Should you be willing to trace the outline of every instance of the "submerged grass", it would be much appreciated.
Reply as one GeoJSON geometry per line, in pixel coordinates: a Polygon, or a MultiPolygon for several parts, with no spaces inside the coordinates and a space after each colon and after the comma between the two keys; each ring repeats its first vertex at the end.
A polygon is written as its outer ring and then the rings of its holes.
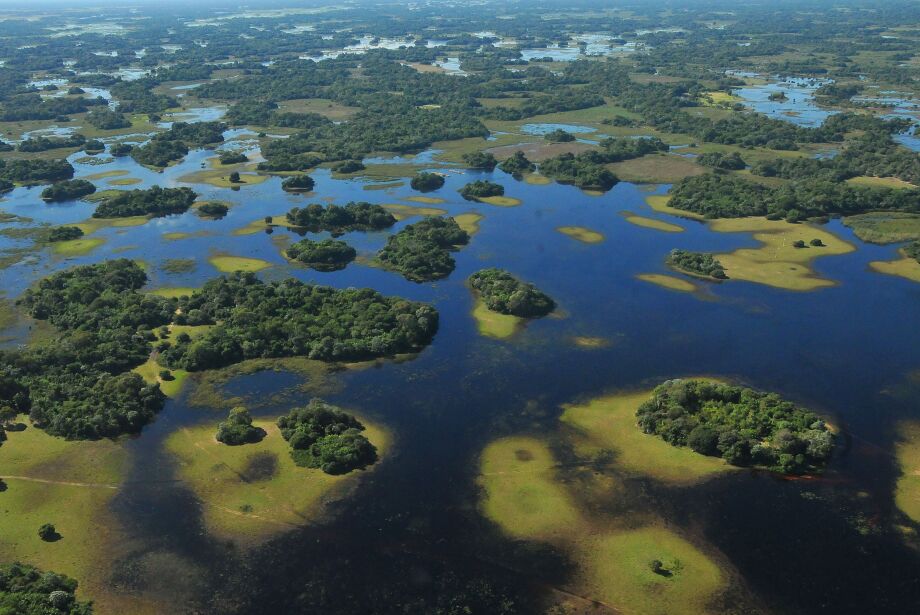
{"type": "Polygon", "coordinates": [[[892,261],[876,261],[870,262],[869,267],[874,271],[884,274],[898,276],[914,282],[920,282],[920,263],[915,259],[907,256],[901,251],[902,257],[892,261]]]}
{"type": "Polygon", "coordinates": [[[561,233],[583,243],[594,244],[604,241],[604,235],[601,233],[584,227],[576,226],[559,226],[556,230],[561,233]]]}
{"type": "Polygon", "coordinates": [[[694,292],[698,290],[698,286],[687,280],[673,276],[664,274],[651,274],[637,274],[635,277],[640,280],[654,284],[671,290],[683,292],[694,292]]]}

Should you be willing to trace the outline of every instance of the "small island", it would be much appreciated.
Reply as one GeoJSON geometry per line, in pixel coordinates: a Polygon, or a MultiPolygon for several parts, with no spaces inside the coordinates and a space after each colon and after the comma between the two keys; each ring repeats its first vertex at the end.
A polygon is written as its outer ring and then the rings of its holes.
{"type": "Polygon", "coordinates": [[[536,318],[544,316],[552,312],[556,306],[554,300],[531,284],[523,282],[506,271],[496,268],[488,268],[475,273],[468,280],[472,288],[479,293],[481,299],[489,310],[503,314],[526,318],[536,318]]]}
{"type": "Polygon", "coordinates": [[[353,416],[315,397],[307,406],[292,409],[288,414],[279,418],[277,423],[283,438],[291,445],[291,455],[297,466],[322,469],[327,474],[338,475],[365,468],[377,461],[377,449],[361,432],[365,431],[365,426],[353,416]]]}
{"type": "Polygon", "coordinates": [[[135,190],[120,192],[114,196],[103,201],[98,205],[91,217],[98,218],[111,218],[141,216],[161,217],[186,212],[196,200],[197,194],[189,188],[162,188],[157,185],[145,190],[135,190]]]}
{"type": "Polygon", "coordinates": [[[533,172],[537,166],[528,159],[527,159],[523,151],[517,150],[513,155],[507,158],[498,165],[500,170],[511,175],[519,180],[524,174],[533,172]]]}
{"type": "Polygon", "coordinates": [[[559,143],[572,142],[576,140],[576,137],[571,133],[559,128],[549,132],[544,135],[545,140],[555,143],[559,143]]]}
{"type": "Polygon", "coordinates": [[[500,196],[504,196],[504,187],[499,184],[485,180],[477,180],[467,184],[459,190],[462,197],[468,200],[476,200],[484,198],[500,196]]]}
{"type": "Polygon", "coordinates": [[[436,190],[444,186],[445,180],[444,176],[437,173],[421,172],[411,179],[410,185],[412,189],[422,192],[428,192],[436,190]]]}
{"type": "Polygon", "coordinates": [[[287,224],[292,227],[304,229],[311,232],[318,232],[327,231],[334,235],[340,235],[349,231],[367,231],[382,230],[393,226],[396,222],[396,218],[382,206],[363,202],[351,202],[344,206],[311,204],[303,208],[292,208],[285,216],[287,224]]]}
{"type": "Polygon", "coordinates": [[[225,216],[229,210],[229,206],[225,203],[217,201],[206,201],[197,206],[197,211],[199,216],[205,218],[219,219],[225,216]]]}
{"type": "Polygon", "coordinates": [[[356,250],[343,241],[332,239],[326,239],[319,241],[304,239],[287,248],[285,254],[288,258],[302,263],[316,270],[329,272],[343,269],[356,258],[356,250]]]}
{"type": "Polygon", "coordinates": [[[315,182],[311,176],[303,174],[290,177],[286,179],[282,182],[282,190],[289,192],[311,192],[315,186],[315,182]]]}
{"type": "Polygon", "coordinates": [[[64,575],[49,571],[44,571],[24,563],[0,564],[0,612],[12,614],[36,615],[50,613],[65,615],[91,615],[93,611],[92,602],[77,601],[75,593],[78,585],[77,581],[64,575]]]}
{"type": "Polygon", "coordinates": [[[42,191],[41,196],[42,200],[49,202],[59,202],[79,199],[94,193],[96,189],[95,185],[88,181],[80,179],[74,180],[66,180],[52,185],[42,191]]]}
{"type": "Polygon", "coordinates": [[[673,446],[686,446],[703,455],[721,457],[731,465],[759,467],[787,474],[801,474],[823,471],[834,449],[834,435],[817,415],[773,394],[733,385],[701,380],[677,380],[666,381],[655,389],[651,398],[641,405],[636,413],[639,428],[645,433],[657,435],[673,446]]]}
{"type": "Polygon", "coordinates": [[[495,170],[494,169],[498,163],[493,153],[477,151],[471,153],[463,154],[462,159],[468,168],[489,171],[495,170]]]}
{"type": "Polygon", "coordinates": [[[48,242],[55,242],[70,241],[84,237],[84,232],[80,227],[74,226],[59,226],[51,229],[48,234],[47,239],[48,242]]]}
{"type": "Polygon", "coordinates": [[[401,273],[406,279],[417,282],[431,281],[447,277],[456,266],[449,250],[469,243],[469,234],[461,228],[453,217],[429,217],[417,223],[407,226],[389,238],[384,248],[378,253],[377,258],[384,267],[401,273]]]}
{"type": "Polygon", "coordinates": [[[699,277],[708,278],[718,280],[723,280],[728,278],[722,265],[711,253],[703,253],[686,251],[678,249],[673,249],[666,259],[667,264],[678,271],[699,277]]]}

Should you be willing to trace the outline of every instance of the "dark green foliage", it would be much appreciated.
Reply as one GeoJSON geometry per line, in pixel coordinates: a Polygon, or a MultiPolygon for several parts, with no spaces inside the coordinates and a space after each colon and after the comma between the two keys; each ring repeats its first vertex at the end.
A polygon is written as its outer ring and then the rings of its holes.
{"type": "Polygon", "coordinates": [[[14,190],[15,186],[12,182],[5,179],[0,179],[0,194],[1,194],[14,190]]]}
{"type": "Polygon", "coordinates": [[[395,217],[382,206],[363,202],[351,202],[344,206],[311,204],[303,208],[292,208],[286,215],[287,222],[292,225],[313,232],[328,231],[335,235],[341,234],[348,231],[365,231],[380,230],[391,227],[396,221],[395,217]]]}
{"type": "Polygon", "coordinates": [[[0,613],[7,615],[91,615],[93,611],[91,603],[77,601],[75,595],[77,582],[69,577],[51,572],[45,572],[26,563],[0,564],[0,613]]]}
{"type": "Polygon", "coordinates": [[[466,231],[462,230],[452,217],[430,217],[418,222],[407,226],[389,238],[386,245],[377,255],[380,262],[387,268],[398,272],[411,281],[420,282],[436,280],[448,276],[456,266],[449,250],[469,242],[469,236],[466,231]]]}
{"type": "Polygon", "coordinates": [[[429,344],[438,327],[438,312],[428,305],[385,296],[369,289],[338,289],[307,284],[291,279],[282,282],[264,283],[252,274],[238,273],[208,281],[193,297],[178,300],[183,313],[175,318],[178,324],[218,324],[193,341],[177,339],[177,344],[160,355],[170,367],[179,367],[192,371],[225,366],[247,359],[298,356],[327,361],[351,361],[416,351],[429,344]]]}
{"type": "Polygon", "coordinates": [[[439,189],[444,185],[445,181],[444,176],[436,173],[421,172],[411,179],[410,185],[412,189],[422,192],[427,192],[439,189]]]}
{"type": "Polygon", "coordinates": [[[0,178],[11,182],[28,183],[48,183],[73,178],[74,168],[64,159],[47,160],[40,159],[22,160],[0,160],[0,178]]]}
{"type": "Polygon", "coordinates": [[[51,242],[66,241],[78,239],[85,234],[81,228],[74,226],[59,226],[51,229],[47,237],[47,241],[51,242]]]}
{"type": "Polygon", "coordinates": [[[177,107],[179,103],[175,98],[165,95],[155,94],[150,90],[158,84],[157,80],[141,79],[134,81],[122,81],[115,84],[110,88],[113,96],[120,102],[119,110],[124,112],[137,113],[157,114],[173,107],[177,107]]]}
{"type": "Polygon", "coordinates": [[[641,405],[637,412],[638,425],[645,433],[658,435],[674,446],[689,446],[701,454],[720,456],[733,465],[753,465],[785,473],[798,474],[822,470],[830,458],[834,444],[834,436],[817,416],[773,394],[742,387],[696,380],[670,380],[655,388],[653,398],[641,405]]]}
{"type": "Polygon", "coordinates": [[[601,143],[601,151],[597,152],[591,151],[583,153],[581,157],[599,164],[606,163],[613,163],[641,157],[650,154],[669,151],[668,145],[657,138],[606,138],[601,143]]]}
{"type": "Polygon", "coordinates": [[[365,169],[365,165],[359,160],[347,160],[337,163],[332,166],[332,171],[341,174],[349,174],[361,171],[365,169]]]}
{"type": "Polygon", "coordinates": [[[265,437],[266,433],[263,428],[252,426],[252,418],[247,410],[243,407],[235,407],[231,409],[227,420],[223,422],[219,423],[216,438],[219,442],[230,445],[239,445],[259,442],[265,437]]]}
{"type": "Polygon", "coordinates": [[[240,173],[236,171],[234,171],[229,174],[229,182],[234,184],[243,183],[241,179],[240,173]]]}
{"type": "Polygon", "coordinates": [[[718,279],[727,279],[724,269],[720,262],[710,253],[691,252],[678,249],[674,249],[670,253],[666,260],[667,264],[679,270],[693,274],[718,279]]]}
{"type": "Polygon", "coordinates": [[[576,137],[572,134],[562,129],[556,129],[545,134],[544,139],[551,142],[561,143],[564,142],[572,142],[576,140],[576,137]]]}
{"type": "Polygon", "coordinates": [[[67,137],[43,137],[41,136],[27,139],[21,142],[16,149],[21,152],[40,152],[53,149],[66,148],[76,148],[82,146],[86,141],[85,136],[78,134],[74,134],[67,137]]]}
{"type": "Polygon", "coordinates": [[[226,215],[230,208],[226,204],[219,202],[210,201],[200,204],[197,209],[200,216],[214,218],[220,218],[226,215]]]}
{"type": "Polygon", "coordinates": [[[910,258],[916,259],[919,264],[920,262],[920,241],[915,241],[907,245],[904,249],[904,253],[910,258]]]}
{"type": "Polygon", "coordinates": [[[113,111],[106,107],[101,107],[93,110],[86,115],[86,121],[93,126],[101,130],[113,130],[130,127],[131,123],[122,113],[113,111]]]}
{"type": "Polygon", "coordinates": [[[168,166],[170,162],[181,160],[189,152],[188,147],[183,141],[163,140],[154,139],[142,146],[134,147],[130,150],[130,154],[139,164],[156,167],[164,167],[168,166]]]}
{"type": "Polygon", "coordinates": [[[333,271],[342,269],[356,258],[356,250],[345,242],[333,239],[326,239],[319,241],[314,241],[310,239],[304,239],[289,246],[286,251],[286,257],[303,263],[314,269],[322,271],[333,271]]]}
{"type": "Polygon", "coordinates": [[[461,195],[468,200],[504,195],[504,187],[499,184],[485,180],[476,180],[465,185],[459,191],[461,195]]]}
{"type": "Polygon", "coordinates": [[[736,151],[730,154],[726,154],[719,152],[711,152],[700,155],[695,161],[701,165],[716,169],[725,170],[740,170],[746,168],[746,163],[736,151]]]}
{"type": "Polygon", "coordinates": [[[544,316],[555,309],[555,302],[547,295],[538,289],[532,284],[522,282],[507,272],[496,268],[491,268],[478,271],[469,277],[469,283],[479,294],[488,309],[497,312],[527,318],[532,318],[544,316]]]}
{"type": "Polygon", "coordinates": [[[38,529],[38,534],[41,539],[46,542],[52,542],[57,540],[61,538],[60,534],[58,534],[54,525],[49,523],[45,523],[38,529]]]}
{"type": "Polygon", "coordinates": [[[314,179],[310,176],[305,174],[290,177],[285,179],[282,183],[282,189],[291,192],[308,192],[314,189],[315,183],[314,179]]]}
{"type": "Polygon", "coordinates": [[[535,171],[536,165],[526,158],[522,150],[517,150],[513,155],[507,158],[498,165],[499,169],[517,178],[521,178],[524,174],[535,171]]]}
{"type": "Polygon", "coordinates": [[[114,157],[120,157],[130,155],[134,148],[129,144],[119,143],[111,145],[110,152],[114,157]]]}
{"type": "Polygon", "coordinates": [[[122,192],[100,203],[93,214],[94,218],[103,218],[126,217],[148,215],[154,217],[158,217],[182,213],[188,210],[198,195],[189,188],[161,188],[157,186],[144,190],[134,190],[122,192]]]}
{"type": "Polygon", "coordinates": [[[586,152],[576,156],[570,153],[565,153],[545,160],[539,165],[540,173],[561,183],[573,184],[581,188],[605,191],[610,189],[619,181],[617,177],[601,163],[597,159],[594,152],[586,152]]]}
{"type": "Polygon", "coordinates": [[[94,99],[63,97],[56,97],[42,98],[38,93],[29,93],[5,99],[0,112],[0,121],[51,120],[87,111],[90,107],[108,104],[103,98],[94,99]]]}
{"type": "Polygon", "coordinates": [[[377,458],[376,448],[360,433],[366,429],[355,417],[319,399],[312,399],[307,406],[293,409],[287,414],[278,419],[278,425],[284,438],[292,446],[291,454],[296,464],[305,467],[318,468],[328,474],[345,474],[357,469],[362,469],[376,462],[377,458]]]}
{"type": "Polygon", "coordinates": [[[88,181],[80,179],[74,180],[66,180],[52,185],[42,191],[41,196],[42,199],[49,202],[57,202],[71,200],[75,200],[94,193],[96,189],[95,185],[88,181]]]}
{"type": "Polygon", "coordinates": [[[491,171],[497,166],[498,162],[493,154],[485,152],[473,152],[471,153],[463,154],[462,158],[465,164],[470,168],[491,171]]]}
{"type": "Polygon", "coordinates": [[[219,160],[220,164],[225,165],[236,164],[248,162],[248,157],[241,152],[228,151],[220,152],[219,160]]]}
{"type": "Polygon", "coordinates": [[[93,155],[104,152],[105,146],[103,142],[97,139],[93,139],[88,141],[84,145],[84,151],[88,154],[93,155]]]}
{"type": "Polygon", "coordinates": [[[197,122],[193,123],[181,122],[174,122],[168,130],[155,136],[153,140],[164,141],[180,141],[190,146],[201,147],[223,142],[223,133],[227,128],[226,124],[219,122],[197,122]]]}

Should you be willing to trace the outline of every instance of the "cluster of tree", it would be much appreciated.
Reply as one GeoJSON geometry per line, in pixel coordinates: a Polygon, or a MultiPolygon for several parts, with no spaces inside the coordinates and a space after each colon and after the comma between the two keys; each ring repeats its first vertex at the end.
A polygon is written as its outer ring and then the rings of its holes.
{"type": "Polygon", "coordinates": [[[365,430],[364,425],[354,417],[320,399],[314,398],[305,407],[293,408],[288,414],[278,418],[278,425],[285,440],[290,444],[292,457],[298,466],[317,468],[328,474],[338,475],[364,468],[378,461],[376,447],[360,432],[365,430]]]}
{"type": "Polygon", "coordinates": [[[504,187],[500,184],[485,180],[476,180],[463,186],[458,192],[467,200],[474,200],[478,199],[504,195],[504,187]]]}
{"type": "Polygon", "coordinates": [[[182,159],[188,152],[190,147],[202,147],[223,142],[223,133],[226,129],[226,124],[219,122],[200,122],[194,123],[176,122],[171,125],[169,130],[156,135],[145,145],[133,148],[130,154],[138,163],[150,166],[165,167],[171,162],[182,159]]]}
{"type": "Polygon", "coordinates": [[[521,104],[515,107],[498,106],[484,110],[483,115],[488,118],[513,121],[537,115],[582,109],[599,106],[605,104],[603,96],[590,88],[564,87],[550,93],[544,93],[528,98],[521,104]]]}
{"type": "Polygon", "coordinates": [[[216,438],[220,442],[229,445],[240,445],[259,442],[265,437],[266,433],[264,429],[252,425],[252,417],[245,407],[238,406],[230,410],[227,420],[219,423],[216,438]]]}
{"type": "Polygon", "coordinates": [[[527,159],[523,151],[517,150],[516,152],[501,162],[498,166],[502,171],[511,175],[519,180],[524,174],[533,172],[537,166],[528,159],[527,159]]]}
{"type": "Polygon", "coordinates": [[[701,165],[722,171],[743,170],[747,165],[738,152],[734,152],[728,154],[720,152],[708,152],[697,157],[696,162],[701,165]]]}
{"type": "Polygon", "coordinates": [[[220,152],[219,159],[220,164],[227,165],[245,163],[250,159],[242,152],[230,151],[220,152]]]}
{"type": "Polygon", "coordinates": [[[110,150],[111,156],[120,157],[130,155],[134,148],[132,145],[124,143],[116,143],[111,146],[110,150]]]}
{"type": "Polygon", "coordinates": [[[349,174],[361,171],[365,169],[365,165],[359,160],[346,160],[334,164],[331,168],[333,172],[341,174],[349,174]]]}
{"type": "Polygon", "coordinates": [[[290,192],[307,192],[312,191],[315,185],[314,179],[308,175],[304,174],[286,178],[282,183],[282,190],[290,192]]]}
{"type": "Polygon", "coordinates": [[[70,148],[77,148],[83,145],[86,141],[86,137],[81,134],[77,133],[64,137],[48,137],[40,136],[24,140],[18,145],[17,149],[21,152],[32,153],[45,151],[53,149],[70,148]]]}
{"type": "Polygon", "coordinates": [[[229,208],[227,204],[217,201],[209,201],[201,204],[197,207],[198,214],[203,217],[216,218],[221,218],[226,215],[229,210],[229,208]]]}
{"type": "Polygon", "coordinates": [[[180,105],[174,97],[153,93],[153,88],[159,83],[155,80],[147,79],[140,79],[133,81],[121,81],[112,85],[111,90],[112,95],[119,101],[119,110],[126,112],[133,113],[156,114],[180,105]]]}
{"type": "Polygon", "coordinates": [[[335,236],[350,231],[366,231],[381,230],[390,227],[396,223],[396,218],[382,206],[365,202],[350,202],[344,206],[311,204],[303,208],[292,208],[286,215],[286,220],[290,225],[313,232],[328,231],[335,236]]]}
{"type": "Polygon", "coordinates": [[[19,350],[0,353],[0,404],[28,414],[33,424],[53,435],[74,439],[93,439],[137,432],[161,409],[165,398],[157,385],[147,385],[139,375],[128,371],[148,360],[150,352],[151,329],[170,323],[176,308],[176,301],[138,292],[148,280],[144,271],[133,261],[122,259],[96,265],[80,266],[49,276],[27,291],[19,301],[34,319],[49,321],[60,333],[53,341],[19,350]]]}
{"type": "Polygon", "coordinates": [[[850,215],[872,211],[901,211],[920,212],[920,191],[866,187],[817,178],[810,180],[793,181],[778,187],[769,188],[729,174],[707,174],[681,180],[671,188],[669,205],[678,209],[694,212],[709,218],[725,218],[751,216],[767,216],[773,219],[785,219],[794,222],[807,218],[839,214],[850,215]]]}
{"type": "Polygon", "coordinates": [[[182,213],[188,210],[195,201],[197,194],[189,188],[162,188],[158,186],[154,186],[148,189],[139,189],[119,192],[118,194],[99,203],[93,214],[94,218],[109,218],[139,216],[159,217],[182,213]]]}
{"type": "Polygon", "coordinates": [[[61,97],[43,98],[37,93],[29,93],[5,99],[0,106],[0,121],[52,120],[59,118],[67,119],[66,116],[86,112],[90,107],[107,105],[107,101],[103,98],[91,99],[80,97],[61,97]]]}
{"type": "Polygon", "coordinates": [[[127,119],[123,113],[114,111],[106,107],[94,109],[86,115],[86,122],[100,130],[113,130],[131,127],[131,122],[127,119]]]}
{"type": "Polygon", "coordinates": [[[165,168],[172,162],[183,159],[189,150],[188,146],[182,141],[165,140],[159,140],[154,138],[144,145],[132,148],[128,153],[140,164],[153,167],[165,168]]]}
{"type": "Polygon", "coordinates": [[[281,127],[286,128],[309,129],[324,126],[330,123],[329,119],[319,114],[310,112],[306,113],[285,112],[279,111],[277,103],[271,101],[265,102],[241,101],[230,107],[225,117],[226,121],[235,126],[281,127]]]}
{"type": "Polygon", "coordinates": [[[445,183],[445,179],[443,175],[437,173],[425,172],[419,172],[411,180],[410,185],[412,189],[423,192],[428,192],[436,190],[442,187],[445,183]]]}
{"type": "Polygon", "coordinates": [[[247,359],[298,356],[327,361],[353,361],[416,351],[429,344],[437,329],[439,313],[431,306],[381,294],[369,289],[340,289],[307,284],[291,278],[282,282],[264,283],[251,273],[236,273],[207,282],[200,292],[178,299],[181,312],[174,320],[179,324],[217,324],[195,340],[180,334],[174,344],[162,343],[159,358],[169,366],[194,371],[225,366],[247,359]]]}
{"type": "Polygon", "coordinates": [[[50,242],[69,241],[77,239],[84,236],[84,232],[80,227],[74,226],[59,226],[51,229],[47,236],[47,241],[50,242]]]}
{"type": "Polygon", "coordinates": [[[462,158],[467,167],[474,169],[478,169],[487,171],[491,171],[497,166],[498,162],[493,154],[485,152],[479,151],[475,152],[463,154],[462,158]]]}
{"type": "Polygon", "coordinates": [[[96,189],[95,185],[86,180],[80,179],[74,180],[66,180],[52,185],[42,191],[41,196],[42,199],[49,202],[58,202],[78,199],[94,193],[96,189]]]}
{"type": "Polygon", "coordinates": [[[78,585],[77,581],[63,575],[48,571],[43,571],[28,564],[27,563],[0,564],[0,612],[19,615],[89,615],[93,613],[92,603],[77,601],[75,594],[78,585]]]}
{"type": "Polygon", "coordinates": [[[95,155],[104,152],[105,148],[105,144],[101,140],[95,139],[87,140],[83,148],[85,152],[90,155],[95,155]]]}
{"type": "Polygon", "coordinates": [[[920,241],[914,241],[904,248],[904,252],[909,258],[913,258],[920,264],[920,241]]]}
{"type": "Polygon", "coordinates": [[[655,434],[674,446],[688,446],[700,454],[721,457],[733,465],[762,467],[788,474],[799,474],[823,469],[831,456],[835,437],[815,414],[773,394],[742,387],[699,380],[670,380],[656,387],[651,399],[642,404],[637,411],[638,426],[647,434],[655,434]]]}
{"type": "Polygon", "coordinates": [[[677,249],[671,251],[666,260],[667,264],[674,268],[691,274],[718,279],[727,279],[727,276],[721,263],[710,253],[694,252],[677,249]]]}
{"type": "Polygon", "coordinates": [[[548,132],[544,135],[544,139],[548,141],[557,143],[568,142],[572,142],[576,140],[576,137],[572,134],[560,128],[548,132]]]}
{"type": "Polygon", "coordinates": [[[356,258],[357,253],[355,249],[343,241],[332,239],[326,239],[319,241],[308,239],[303,239],[288,247],[285,253],[287,257],[305,264],[314,269],[321,271],[334,271],[343,269],[356,258]]]}
{"type": "Polygon", "coordinates": [[[387,243],[377,256],[378,260],[387,268],[401,273],[406,279],[417,282],[423,282],[444,278],[452,272],[456,265],[450,251],[458,246],[468,244],[469,234],[462,229],[452,217],[428,217],[419,222],[408,225],[395,234],[389,237],[387,243]]]}
{"type": "Polygon", "coordinates": [[[566,153],[544,160],[539,167],[540,173],[555,180],[560,183],[573,184],[583,189],[606,191],[612,188],[620,180],[595,157],[596,152],[584,152],[577,155],[566,153]]]}
{"type": "Polygon", "coordinates": [[[669,146],[657,137],[641,138],[607,138],[600,142],[601,150],[598,152],[586,152],[596,163],[601,164],[619,162],[642,157],[649,154],[669,151],[669,146]]]}
{"type": "Polygon", "coordinates": [[[506,271],[495,268],[489,268],[474,273],[468,280],[472,288],[476,290],[488,309],[499,313],[512,315],[525,318],[533,318],[545,316],[554,310],[556,305],[553,299],[538,289],[532,284],[523,282],[506,271]]]}
{"type": "Polygon", "coordinates": [[[6,160],[0,159],[0,179],[11,182],[26,183],[45,183],[65,180],[73,177],[74,169],[70,163],[62,159],[46,160],[42,159],[20,160],[6,160]]]}

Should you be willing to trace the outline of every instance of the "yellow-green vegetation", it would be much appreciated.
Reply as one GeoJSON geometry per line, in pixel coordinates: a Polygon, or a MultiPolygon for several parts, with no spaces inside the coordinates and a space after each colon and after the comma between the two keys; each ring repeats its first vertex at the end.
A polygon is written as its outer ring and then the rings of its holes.
{"type": "Polygon", "coordinates": [[[147,382],[151,384],[160,383],[160,388],[164,394],[170,397],[175,397],[180,393],[184,383],[188,376],[188,372],[180,369],[170,370],[172,380],[164,380],[159,374],[164,368],[151,357],[143,364],[135,368],[133,371],[141,376],[147,382]]]}
{"type": "Polygon", "coordinates": [[[399,181],[395,182],[391,182],[372,184],[367,184],[361,187],[364,190],[368,191],[385,190],[400,187],[406,184],[404,183],[406,182],[399,181]]]}
{"type": "Polygon", "coordinates": [[[99,202],[116,196],[122,192],[118,190],[114,189],[107,189],[105,190],[98,190],[92,194],[83,197],[82,201],[83,200],[91,202],[99,202]]]}
{"type": "Polygon", "coordinates": [[[137,178],[119,178],[115,179],[109,180],[106,183],[113,186],[121,186],[134,185],[138,184],[142,182],[142,180],[137,178]]]}
{"type": "Polygon", "coordinates": [[[391,212],[397,220],[401,220],[415,216],[439,216],[447,213],[447,210],[433,207],[423,207],[400,204],[386,204],[382,206],[391,212]]]}
{"type": "MultiPolygon", "coordinates": [[[[448,141],[435,142],[431,147],[441,151],[434,156],[436,160],[463,164],[463,155],[489,149],[528,142],[540,141],[541,139],[532,135],[525,135],[517,134],[517,130],[513,131],[501,131],[507,134],[496,134],[494,140],[489,140],[479,137],[473,137],[448,141]]],[[[494,122],[486,121],[486,125],[492,130],[502,130],[491,127],[494,122]]]]}
{"type": "MultiPolygon", "coordinates": [[[[259,443],[236,446],[221,444],[215,438],[217,421],[177,431],[166,440],[166,449],[176,458],[179,478],[183,480],[201,502],[205,525],[210,533],[222,539],[252,544],[319,519],[326,501],[340,498],[348,487],[354,487],[362,472],[354,472],[344,475],[329,475],[317,469],[297,467],[291,457],[289,445],[282,437],[274,420],[254,420],[253,425],[266,430],[266,437],[259,443]]],[[[367,430],[363,433],[376,447],[380,458],[385,456],[390,437],[383,429],[361,419],[367,430]]]]}
{"type": "Polygon", "coordinates": [[[360,108],[342,105],[329,99],[315,98],[310,99],[297,99],[279,102],[279,111],[295,113],[316,113],[335,121],[348,119],[360,110],[360,108]]]}
{"type": "Polygon", "coordinates": [[[529,173],[524,175],[524,179],[525,183],[533,185],[548,185],[553,183],[552,179],[536,173],[529,173]]]}
{"type": "Polygon", "coordinates": [[[750,218],[721,219],[710,222],[711,230],[718,232],[752,232],[754,239],[762,243],[762,247],[740,249],[732,253],[716,255],[730,279],[754,282],[788,290],[805,291],[836,285],[833,281],[818,277],[808,266],[817,257],[846,254],[855,250],[854,246],[823,229],[807,224],[795,224],[779,220],[775,221],[757,217],[750,218]],[[810,246],[812,239],[819,239],[824,245],[820,247],[810,246]],[[796,241],[803,241],[807,247],[801,248],[793,247],[796,241]]]}
{"type": "Polygon", "coordinates": [[[477,298],[471,314],[476,321],[478,331],[481,335],[498,339],[506,339],[511,337],[520,330],[524,323],[525,319],[512,315],[502,314],[488,309],[484,302],[477,298]]]}
{"type": "Polygon", "coordinates": [[[105,240],[100,238],[83,238],[56,242],[52,245],[54,253],[63,256],[82,256],[88,254],[101,245],[105,243],[105,240]]]}
{"type": "Polygon", "coordinates": [[[915,184],[893,177],[858,176],[846,180],[849,184],[879,188],[906,189],[911,189],[916,188],[915,184]]]}
{"type": "Polygon", "coordinates": [[[696,615],[709,612],[706,604],[726,583],[725,575],[715,563],[696,547],[662,525],[655,525],[601,535],[588,541],[589,547],[584,548],[583,578],[584,588],[592,598],[615,606],[618,611],[648,615],[696,615]],[[661,572],[653,572],[651,563],[656,560],[661,563],[661,572]]]}
{"type": "Polygon", "coordinates": [[[685,229],[678,225],[651,218],[640,216],[624,210],[623,214],[627,222],[642,227],[666,232],[675,233],[683,232],[685,229]]]}
{"type": "Polygon", "coordinates": [[[441,204],[446,202],[446,200],[442,198],[425,196],[410,196],[405,199],[409,201],[427,204],[441,204]]]}
{"type": "Polygon", "coordinates": [[[669,206],[670,195],[649,195],[644,199],[650,208],[657,212],[687,218],[700,220],[704,219],[702,215],[691,212],[680,210],[669,206]]]}
{"type": "Polygon", "coordinates": [[[126,170],[112,170],[108,171],[102,172],[86,176],[82,178],[88,181],[97,181],[110,178],[125,176],[130,173],[126,170]]]}
{"type": "Polygon", "coordinates": [[[480,197],[476,199],[477,201],[500,207],[515,207],[521,205],[522,201],[513,197],[503,196],[493,196],[489,197],[480,197]]]}
{"type": "Polygon", "coordinates": [[[576,336],[572,338],[572,340],[576,346],[587,349],[597,349],[607,347],[611,345],[611,342],[607,338],[590,336],[576,336]]]}
{"type": "Polygon", "coordinates": [[[852,229],[855,235],[863,241],[882,244],[903,242],[920,239],[920,215],[900,212],[873,212],[844,218],[843,223],[852,229]]]}
{"type": "Polygon", "coordinates": [[[160,288],[150,291],[151,294],[167,298],[177,298],[184,295],[189,296],[198,289],[190,287],[163,287],[165,288],[160,288]]]}
{"type": "Polygon", "coordinates": [[[720,458],[701,455],[686,447],[675,447],[656,436],[643,433],[638,427],[636,421],[636,412],[640,405],[651,397],[652,390],[622,392],[594,399],[585,403],[566,405],[561,420],[572,429],[576,452],[581,457],[593,457],[604,451],[612,451],[616,468],[630,474],[649,476],[661,481],[675,483],[691,483],[733,469],[720,458]]]}
{"type": "Polygon", "coordinates": [[[595,244],[604,241],[604,235],[601,233],[584,227],[576,226],[559,226],[556,230],[561,233],[581,242],[589,244],[595,244]]]}
{"type": "Polygon", "coordinates": [[[899,509],[916,522],[920,522],[920,421],[903,421],[899,427],[899,437],[895,447],[895,453],[900,467],[901,473],[896,485],[895,502],[899,509]]]}
{"type": "Polygon", "coordinates": [[[698,289],[696,285],[684,279],[669,275],[661,274],[639,274],[634,277],[640,280],[648,282],[671,290],[683,292],[694,292],[698,289]]]}
{"type": "Polygon", "coordinates": [[[146,224],[150,219],[145,216],[133,216],[135,217],[117,218],[92,218],[74,225],[83,230],[84,234],[88,235],[102,228],[112,227],[121,228],[140,226],[146,224]]]}
{"type": "Polygon", "coordinates": [[[222,272],[227,273],[236,271],[253,272],[257,272],[272,266],[269,262],[261,259],[233,256],[220,255],[209,258],[209,262],[217,269],[222,272]]]}
{"type": "Polygon", "coordinates": [[[484,217],[483,215],[473,212],[469,212],[453,216],[454,219],[462,230],[466,231],[471,237],[479,231],[479,223],[484,217]]]}
{"type": "Polygon", "coordinates": [[[869,267],[873,270],[880,273],[897,276],[916,282],[920,282],[920,263],[915,259],[901,253],[903,257],[892,261],[876,261],[870,262],[869,267]]]}
{"type": "Polygon", "coordinates": [[[674,154],[650,154],[642,157],[606,165],[620,180],[638,183],[675,183],[683,178],[704,174],[707,170],[690,159],[674,154]]]}
{"type": "Polygon", "coordinates": [[[191,184],[205,184],[221,188],[230,188],[250,186],[260,184],[268,180],[271,176],[242,171],[232,168],[218,168],[216,169],[206,169],[194,172],[183,176],[178,179],[179,182],[191,184]],[[230,181],[230,174],[235,170],[240,173],[240,182],[236,183],[230,181]]]}
{"type": "Polygon", "coordinates": [[[98,600],[102,598],[111,560],[109,551],[119,539],[120,529],[108,506],[124,479],[129,467],[129,456],[121,443],[105,439],[93,441],[69,441],[51,436],[30,426],[25,431],[8,433],[8,440],[0,449],[0,465],[7,488],[2,494],[0,510],[0,551],[9,562],[18,560],[80,579],[80,595],[98,600]],[[63,539],[53,542],[44,542],[38,537],[37,528],[44,523],[53,523],[63,539]]]}
{"type": "Polygon", "coordinates": [[[534,437],[516,436],[496,440],[486,447],[481,456],[479,483],[484,493],[481,507],[485,516],[497,524],[508,534],[523,539],[554,539],[566,534],[582,524],[581,516],[572,497],[556,478],[556,460],[546,443],[534,437]]]}
{"type": "Polygon", "coordinates": [[[706,93],[701,97],[704,104],[714,104],[716,105],[723,104],[734,105],[732,104],[743,102],[743,99],[726,92],[720,91],[711,91],[706,93]]]}

